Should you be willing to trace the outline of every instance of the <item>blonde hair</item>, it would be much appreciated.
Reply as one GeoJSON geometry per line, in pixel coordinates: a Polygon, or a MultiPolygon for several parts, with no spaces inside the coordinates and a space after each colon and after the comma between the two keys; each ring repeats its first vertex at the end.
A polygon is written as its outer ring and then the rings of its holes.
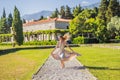
{"type": "Polygon", "coordinates": [[[65,41],[69,40],[71,37],[72,36],[68,33],[66,33],[66,35],[65,33],[63,37],[65,41]]]}

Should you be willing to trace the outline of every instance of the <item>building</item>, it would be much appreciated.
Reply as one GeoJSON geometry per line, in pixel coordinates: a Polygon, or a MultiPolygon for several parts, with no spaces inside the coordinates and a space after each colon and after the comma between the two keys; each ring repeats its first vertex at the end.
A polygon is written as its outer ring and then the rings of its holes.
{"type": "MultiPolygon", "coordinates": [[[[49,18],[45,20],[35,21],[31,20],[33,21],[28,21],[24,24],[23,25],[23,31],[24,33],[29,32],[33,32],[41,30],[54,30],[65,29],[63,30],[68,29],[69,29],[69,24],[70,20],[66,19],[56,18],[51,18],[53,19],[49,18]]],[[[28,41],[32,41],[37,39],[38,40],[55,40],[57,35],[53,33],[51,34],[38,34],[32,35],[28,37],[29,36],[24,36],[24,40],[25,42],[28,41]],[[50,39],[49,37],[50,35],[50,39]]]]}

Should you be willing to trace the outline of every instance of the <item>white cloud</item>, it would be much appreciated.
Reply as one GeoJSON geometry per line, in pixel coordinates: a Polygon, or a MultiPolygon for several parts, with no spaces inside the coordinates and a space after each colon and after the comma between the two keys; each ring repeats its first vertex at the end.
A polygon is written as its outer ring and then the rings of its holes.
{"type": "Polygon", "coordinates": [[[89,2],[85,1],[82,1],[81,4],[81,6],[85,6],[89,5],[89,2]]]}

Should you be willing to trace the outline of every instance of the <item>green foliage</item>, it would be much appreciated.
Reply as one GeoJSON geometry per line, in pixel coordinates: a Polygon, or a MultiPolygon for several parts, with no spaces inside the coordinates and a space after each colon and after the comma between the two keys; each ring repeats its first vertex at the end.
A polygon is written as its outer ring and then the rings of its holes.
{"type": "Polygon", "coordinates": [[[84,42],[85,44],[94,43],[99,43],[99,41],[95,38],[84,38],[84,42]]]}
{"type": "Polygon", "coordinates": [[[23,24],[27,22],[26,21],[24,18],[22,21],[23,24]]]}
{"type": "Polygon", "coordinates": [[[6,17],[5,9],[3,9],[3,14],[0,20],[0,33],[4,34],[8,33],[8,28],[7,24],[6,17]]]}
{"type": "Polygon", "coordinates": [[[120,40],[120,36],[116,36],[115,39],[120,40]]]}
{"type": "Polygon", "coordinates": [[[108,6],[109,3],[108,0],[102,0],[100,5],[99,8],[99,12],[97,18],[98,18],[105,21],[105,24],[107,19],[106,17],[106,13],[108,6]]]}
{"type": "Polygon", "coordinates": [[[96,21],[97,27],[97,31],[95,32],[96,36],[100,43],[101,41],[101,43],[104,42],[108,42],[110,36],[108,35],[111,33],[108,32],[106,27],[105,24],[104,20],[97,19],[96,21]]]}
{"type": "Polygon", "coordinates": [[[95,33],[95,32],[97,29],[97,24],[94,22],[97,21],[93,18],[89,18],[91,19],[87,19],[84,24],[84,31],[85,29],[87,33],[88,32],[91,31],[89,32],[95,33]]]}
{"type": "Polygon", "coordinates": [[[0,46],[8,46],[12,45],[12,43],[0,43],[0,46]]]}
{"type": "Polygon", "coordinates": [[[52,13],[51,18],[55,18],[58,17],[59,13],[58,9],[56,7],[56,10],[52,13]]]}
{"type": "Polygon", "coordinates": [[[44,18],[44,16],[40,16],[40,19],[38,20],[43,20],[44,18]]]}
{"type": "Polygon", "coordinates": [[[97,7],[93,7],[95,8],[93,9],[95,13],[95,18],[98,14],[98,8],[97,7]]]}
{"type": "Polygon", "coordinates": [[[7,20],[8,32],[9,34],[10,32],[10,27],[12,27],[12,23],[13,19],[11,12],[8,16],[7,20]]]}
{"type": "Polygon", "coordinates": [[[19,45],[19,46],[23,44],[23,31],[22,20],[20,18],[20,14],[17,8],[16,7],[15,5],[14,11],[13,22],[12,23],[13,35],[15,43],[19,45]]]}
{"type": "Polygon", "coordinates": [[[78,7],[77,5],[74,9],[73,7],[73,15],[74,17],[78,16],[79,13],[82,12],[82,9],[80,5],[78,7]]]}
{"type": "Polygon", "coordinates": [[[73,39],[73,44],[83,44],[84,42],[84,37],[82,36],[83,37],[79,36],[73,39]]]}
{"type": "Polygon", "coordinates": [[[65,18],[65,7],[63,6],[61,6],[60,11],[61,18],[65,18]]]}
{"type": "Polygon", "coordinates": [[[34,41],[24,42],[23,46],[24,45],[56,45],[57,42],[53,40],[48,41],[46,40],[44,41],[34,41]]]}
{"type": "Polygon", "coordinates": [[[108,8],[106,15],[107,19],[107,23],[108,22],[110,21],[112,17],[117,16],[119,16],[120,15],[119,11],[119,7],[120,5],[118,0],[110,0],[108,8]]]}
{"type": "Polygon", "coordinates": [[[68,19],[72,19],[73,17],[73,15],[72,15],[70,7],[67,5],[66,5],[65,18],[68,19]]]}
{"type": "Polygon", "coordinates": [[[75,36],[75,37],[79,35],[75,35],[79,33],[83,33],[86,30],[86,28],[89,30],[90,27],[93,27],[94,28],[95,27],[95,23],[94,23],[95,20],[93,19],[95,17],[95,13],[94,10],[91,10],[91,9],[86,9],[80,13],[78,16],[75,17],[70,23],[69,30],[70,32],[73,35],[73,38],[75,36]],[[91,19],[90,18],[91,18],[91,19]],[[89,19],[90,19],[90,20],[89,19]],[[87,26],[86,25],[87,25],[87,26]]]}
{"type": "Polygon", "coordinates": [[[9,40],[12,36],[11,34],[0,34],[0,43],[3,42],[5,42],[9,40]]]}
{"type": "Polygon", "coordinates": [[[115,39],[115,35],[119,36],[120,34],[120,17],[114,16],[116,17],[112,17],[111,20],[107,25],[107,29],[111,32],[111,36],[114,36],[115,39]]]}

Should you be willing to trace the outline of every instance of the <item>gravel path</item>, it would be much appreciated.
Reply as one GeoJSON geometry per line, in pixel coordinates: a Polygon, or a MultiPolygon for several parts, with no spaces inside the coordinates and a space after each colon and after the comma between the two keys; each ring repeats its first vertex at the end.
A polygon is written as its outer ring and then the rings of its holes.
{"type": "Polygon", "coordinates": [[[63,69],[61,69],[60,65],[60,61],[56,60],[55,60],[50,56],[43,66],[40,68],[38,72],[34,75],[33,76],[32,80],[97,80],[87,69],[86,70],[84,66],[83,68],[83,66],[80,62],[79,63],[77,59],[74,59],[65,63],[65,68],[63,69]]]}

